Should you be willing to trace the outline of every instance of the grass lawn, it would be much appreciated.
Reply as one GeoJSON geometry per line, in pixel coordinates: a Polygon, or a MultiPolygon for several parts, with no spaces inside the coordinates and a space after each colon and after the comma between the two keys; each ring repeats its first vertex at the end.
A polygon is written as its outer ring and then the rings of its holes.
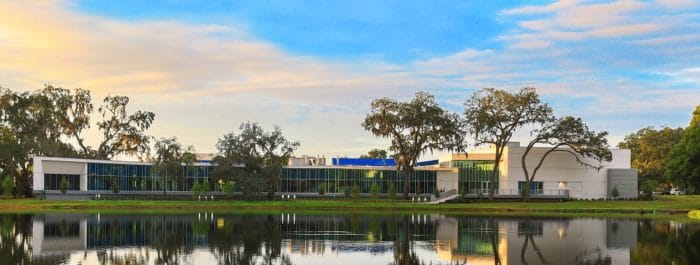
{"type": "Polygon", "coordinates": [[[0,199],[0,211],[71,210],[109,210],[128,211],[139,210],[150,211],[154,210],[163,211],[188,211],[206,210],[227,211],[231,210],[320,211],[339,212],[343,211],[358,212],[386,212],[409,213],[413,212],[466,214],[475,213],[504,214],[552,213],[609,214],[672,213],[685,214],[692,209],[700,209],[700,195],[690,195],[686,196],[660,196],[656,201],[603,201],[527,202],[529,203],[514,201],[508,202],[498,201],[494,202],[486,201],[466,203],[433,204],[364,199],[356,201],[350,200],[319,200],[271,201],[178,201],[156,200],[100,200],[78,201],[61,201],[30,199],[0,199]]]}

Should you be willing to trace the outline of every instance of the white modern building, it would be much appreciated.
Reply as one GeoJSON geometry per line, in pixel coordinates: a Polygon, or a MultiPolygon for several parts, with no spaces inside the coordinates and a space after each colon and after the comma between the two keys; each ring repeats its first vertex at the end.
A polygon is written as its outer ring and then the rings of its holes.
{"type": "MultiPolygon", "coordinates": [[[[183,166],[183,176],[159,176],[152,174],[149,163],[142,162],[98,160],[35,156],[34,161],[34,192],[45,191],[49,194],[58,194],[63,182],[68,195],[90,196],[108,193],[117,190],[121,194],[160,194],[165,189],[172,194],[189,194],[195,182],[208,182],[215,195],[225,180],[235,179],[235,175],[222,179],[216,179],[209,175],[214,166],[209,159],[187,166],[183,166]]],[[[630,150],[614,149],[612,153],[612,161],[600,164],[600,169],[586,167],[576,161],[575,157],[565,152],[554,152],[547,157],[529,189],[533,198],[580,198],[584,199],[607,198],[614,187],[618,190],[621,198],[637,198],[637,172],[630,168],[631,155],[630,150]]],[[[404,181],[391,159],[367,159],[333,158],[332,165],[325,165],[325,158],[311,157],[291,158],[289,165],[284,169],[279,194],[312,195],[324,194],[329,196],[344,195],[352,186],[359,186],[362,194],[368,194],[373,186],[379,187],[380,193],[387,194],[392,185],[400,194],[404,181]]],[[[412,196],[431,196],[436,190],[453,195],[472,197],[487,196],[495,162],[493,149],[472,150],[469,154],[453,154],[437,160],[420,162],[410,179],[409,192],[412,196]]],[[[518,198],[525,187],[525,181],[521,161],[525,148],[516,143],[510,143],[505,150],[504,156],[499,163],[500,171],[499,177],[494,185],[496,197],[507,198],[518,198]]],[[[535,147],[528,156],[527,165],[531,168],[535,166],[548,147],[535,147]]]]}

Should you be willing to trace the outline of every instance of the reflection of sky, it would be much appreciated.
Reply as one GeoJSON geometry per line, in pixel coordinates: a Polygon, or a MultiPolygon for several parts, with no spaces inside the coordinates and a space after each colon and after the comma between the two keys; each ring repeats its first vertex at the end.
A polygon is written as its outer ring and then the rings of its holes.
{"type": "MultiPolygon", "coordinates": [[[[171,247],[179,247],[178,253],[187,247],[195,249],[192,253],[176,257],[185,263],[208,264],[216,261],[216,253],[210,247],[233,247],[228,251],[242,250],[244,246],[265,248],[265,245],[250,245],[243,242],[264,242],[268,235],[281,236],[281,255],[290,257],[294,264],[386,264],[393,261],[396,248],[395,235],[383,230],[384,240],[372,239],[373,227],[370,223],[378,223],[383,227],[397,225],[400,218],[379,218],[375,216],[344,217],[336,216],[314,216],[294,215],[295,224],[285,224],[272,219],[262,219],[257,216],[217,216],[204,221],[205,226],[197,226],[196,217],[187,215],[173,216],[164,219],[151,216],[137,216],[121,217],[102,215],[99,222],[95,216],[66,216],[51,214],[44,217],[35,217],[32,243],[35,250],[43,249],[46,253],[37,253],[37,257],[69,253],[69,264],[96,264],[100,251],[114,254],[115,259],[154,263],[158,253],[154,246],[155,242],[163,243],[159,227],[166,223],[175,225],[183,238],[169,238],[171,247]],[[225,238],[217,238],[218,245],[211,241],[218,229],[243,229],[255,221],[266,220],[281,226],[278,234],[253,233],[230,242],[225,238]],[[353,227],[355,232],[336,230],[328,231],[328,227],[353,227]],[[101,240],[102,244],[90,244],[94,240],[101,240]],[[62,236],[61,231],[69,231],[68,236],[62,236]],[[150,238],[150,240],[134,240],[134,238],[150,238]],[[74,242],[88,242],[84,246],[74,242]]],[[[411,233],[410,251],[416,254],[422,262],[437,264],[465,260],[473,264],[487,264],[493,261],[494,253],[498,253],[504,264],[515,265],[521,264],[520,255],[523,246],[527,246],[525,253],[526,260],[533,264],[539,263],[541,259],[554,264],[569,264],[578,260],[594,260],[598,255],[612,260],[614,264],[628,264],[631,250],[637,246],[637,221],[596,219],[498,218],[494,220],[495,228],[485,219],[474,217],[448,217],[432,215],[420,223],[408,223],[411,233]],[[492,249],[491,240],[496,240],[496,250],[492,249]],[[534,243],[542,255],[536,253],[534,243]]]]}

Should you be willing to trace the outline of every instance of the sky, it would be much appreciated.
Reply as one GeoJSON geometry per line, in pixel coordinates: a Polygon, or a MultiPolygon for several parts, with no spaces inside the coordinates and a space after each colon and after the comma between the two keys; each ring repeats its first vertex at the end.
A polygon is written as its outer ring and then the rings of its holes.
{"type": "MultiPolygon", "coordinates": [[[[389,140],[375,137],[360,126],[373,99],[385,97],[409,101],[417,90],[432,93],[444,109],[462,114],[464,102],[476,91],[487,86],[513,91],[525,86],[536,87],[543,100],[553,106],[556,114],[581,117],[592,129],[608,131],[613,146],[630,133],[647,126],[687,127],[692,110],[700,103],[700,2],[683,0],[633,1],[382,1],[364,0],[342,1],[216,1],[172,0],[136,1],[48,0],[44,1],[0,1],[0,86],[20,91],[35,90],[46,84],[63,87],[91,89],[96,105],[105,95],[125,95],[131,97],[130,109],[155,111],[156,119],[148,133],[157,137],[177,136],[181,143],[194,146],[198,152],[215,152],[215,144],[224,134],[237,130],[240,123],[252,120],[271,130],[277,124],[289,139],[301,142],[296,155],[357,156],[373,148],[386,148],[389,140]]],[[[87,135],[89,144],[97,145],[98,135],[94,125],[87,135]]],[[[527,130],[521,130],[514,139],[525,143],[528,139],[527,130]]]]}

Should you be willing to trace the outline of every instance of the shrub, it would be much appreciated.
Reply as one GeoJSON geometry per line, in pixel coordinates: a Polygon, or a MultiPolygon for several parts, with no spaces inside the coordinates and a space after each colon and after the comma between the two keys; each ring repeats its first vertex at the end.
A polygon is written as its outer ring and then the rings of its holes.
{"type": "Polygon", "coordinates": [[[116,194],[117,192],[118,194],[120,190],[119,183],[120,185],[118,177],[114,177],[112,180],[112,192],[116,194]]]}
{"type": "MultiPolygon", "coordinates": [[[[344,192],[346,197],[351,197],[351,190],[352,190],[350,186],[346,185],[344,188],[344,192]]],[[[359,191],[358,192],[359,194],[359,191]]]]}
{"type": "Polygon", "coordinates": [[[616,199],[620,196],[617,186],[614,186],[611,191],[610,194],[614,199],[616,199]]]}
{"type": "Polygon", "coordinates": [[[434,189],[433,196],[434,194],[435,198],[440,198],[441,195],[439,190],[438,189],[434,189]]]}
{"type": "Polygon", "coordinates": [[[206,196],[211,189],[211,188],[208,181],[202,181],[201,185],[200,183],[201,191],[202,195],[206,196]]]}
{"type": "Polygon", "coordinates": [[[69,187],[69,183],[67,179],[64,176],[59,184],[59,188],[61,193],[65,194],[67,191],[69,187]]]}
{"type": "Polygon", "coordinates": [[[389,196],[391,200],[395,200],[396,198],[396,192],[397,194],[396,185],[395,187],[394,183],[390,183],[388,190],[389,196]]]}
{"type": "Polygon", "coordinates": [[[11,176],[7,176],[3,179],[2,183],[2,187],[3,195],[7,197],[11,197],[14,188],[14,184],[13,180],[11,176]]]}
{"type": "Polygon", "coordinates": [[[222,186],[222,191],[228,194],[232,194],[234,190],[234,182],[230,180],[228,181],[226,181],[222,186]]]}
{"type": "Polygon", "coordinates": [[[378,184],[374,183],[370,188],[370,192],[372,199],[378,199],[380,191],[380,188],[378,184]]]}
{"type": "Polygon", "coordinates": [[[199,181],[194,181],[193,185],[192,186],[192,191],[193,197],[197,197],[201,195],[201,193],[202,189],[200,184],[199,181]]]}
{"type": "Polygon", "coordinates": [[[322,186],[320,186],[318,191],[319,195],[324,195],[325,193],[325,188],[322,186]]]}
{"type": "Polygon", "coordinates": [[[351,194],[352,198],[356,200],[357,199],[359,198],[360,194],[360,187],[355,184],[354,183],[352,187],[351,194]]]}

